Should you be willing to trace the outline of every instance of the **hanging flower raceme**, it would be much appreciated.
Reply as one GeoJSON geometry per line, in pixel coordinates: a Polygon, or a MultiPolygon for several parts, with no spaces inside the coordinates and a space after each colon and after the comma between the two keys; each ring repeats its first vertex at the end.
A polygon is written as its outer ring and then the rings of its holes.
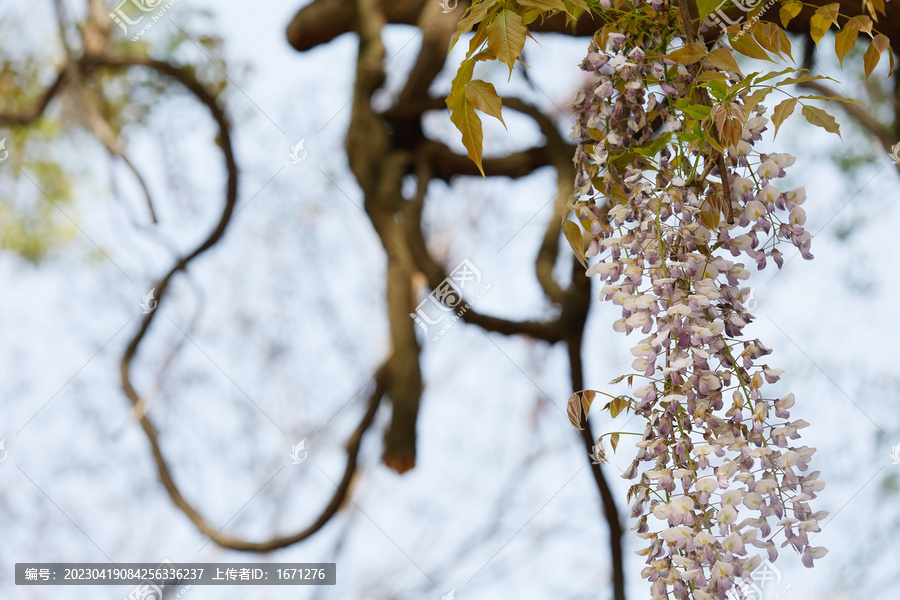
{"type": "Polygon", "coordinates": [[[799,431],[809,423],[789,416],[795,395],[775,397],[768,389],[783,373],[763,362],[772,351],[757,339],[747,339],[742,331],[754,318],[746,305],[751,290],[741,285],[751,275],[745,263],[762,270],[771,262],[783,266],[780,244],[788,241],[810,260],[810,235],[805,230],[804,189],[783,190],[779,181],[795,160],[788,154],[761,154],[753,149],[769,125],[764,106],[744,93],[709,95],[721,89],[697,87],[697,69],[666,57],[667,38],[645,25],[640,35],[600,32],[582,66],[592,77],[591,86],[576,97],[576,216],[592,237],[584,257],[595,260],[586,273],[602,281],[601,299],[621,307],[621,317],[613,325],[615,331],[638,335],[630,377],[645,380],[629,397],[615,399],[646,420],[636,458],[624,476],[636,480],[629,493],[637,534],[646,541],[644,577],[652,583],[653,598],[725,599],[765,558],[775,560],[779,545],[794,547],[807,567],[826,552],[808,543],[825,513],[812,511],[809,502],[825,485],[808,466],[815,449],[799,444],[799,431]]]}

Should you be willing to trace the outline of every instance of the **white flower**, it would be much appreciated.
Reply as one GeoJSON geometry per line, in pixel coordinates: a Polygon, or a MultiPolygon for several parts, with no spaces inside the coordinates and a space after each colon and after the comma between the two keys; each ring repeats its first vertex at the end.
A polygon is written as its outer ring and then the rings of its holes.
{"type": "Polygon", "coordinates": [[[722,539],[722,548],[726,551],[739,554],[743,552],[744,544],[740,534],[734,532],[722,539]]]}
{"type": "Polygon", "coordinates": [[[766,216],[768,212],[765,206],[757,200],[752,201],[747,203],[744,214],[750,221],[755,221],[766,216]]]}
{"type": "Polygon", "coordinates": [[[758,176],[763,177],[768,179],[777,177],[780,171],[780,169],[774,160],[770,159],[765,161],[758,167],[756,172],[758,176]]]}
{"type": "Polygon", "coordinates": [[[793,225],[798,225],[802,226],[806,221],[806,214],[803,208],[797,206],[790,211],[788,221],[793,225]]]}
{"type": "Polygon", "coordinates": [[[689,527],[682,525],[662,530],[658,536],[667,542],[681,543],[682,544],[687,541],[692,540],[692,536],[693,530],[689,527]]]}
{"type": "Polygon", "coordinates": [[[746,494],[743,499],[743,504],[748,508],[752,510],[761,510],[765,506],[765,502],[763,498],[760,494],[753,492],[746,494]]]}

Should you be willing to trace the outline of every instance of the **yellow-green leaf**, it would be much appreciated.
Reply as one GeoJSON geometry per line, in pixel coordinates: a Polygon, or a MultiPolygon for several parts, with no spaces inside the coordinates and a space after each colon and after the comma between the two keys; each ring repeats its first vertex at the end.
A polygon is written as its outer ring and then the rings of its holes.
{"type": "Polygon", "coordinates": [[[563,231],[566,238],[573,250],[578,261],[587,269],[584,245],[581,227],[575,222],[570,220],[566,220],[563,225],[563,231]]]}
{"type": "Polygon", "coordinates": [[[769,22],[757,22],[751,30],[754,39],[766,50],[776,54],[780,54],[778,43],[774,30],[779,29],[776,24],[769,22]]]}
{"type": "Polygon", "coordinates": [[[491,20],[486,29],[488,37],[487,42],[488,46],[498,59],[507,65],[511,74],[516,60],[524,47],[527,31],[522,16],[508,8],[504,8],[491,20]]]}
{"type": "MultiPolygon", "coordinates": [[[[582,0],[566,0],[566,4],[576,7],[580,8],[584,11],[589,12],[591,8],[582,0]]],[[[568,10],[572,13],[571,9],[568,10]]]]}
{"type": "Polygon", "coordinates": [[[817,46],[818,44],[830,27],[830,22],[818,13],[815,13],[810,20],[810,35],[817,46]]]}
{"type": "Polygon", "coordinates": [[[710,81],[726,81],[730,78],[726,74],[720,71],[714,70],[704,70],[693,80],[697,83],[700,83],[710,81]]]}
{"type": "Polygon", "coordinates": [[[474,162],[483,176],[485,176],[482,164],[483,131],[481,121],[477,114],[473,105],[463,95],[453,107],[450,118],[453,123],[462,134],[462,141],[468,153],[469,158],[474,162]]]}
{"type": "Polygon", "coordinates": [[[693,42],[682,47],[672,52],[665,57],[677,63],[686,65],[693,64],[704,58],[707,54],[705,46],[697,42],[693,42]]]}
{"type": "Polygon", "coordinates": [[[524,6],[537,8],[542,11],[561,10],[565,11],[565,5],[563,0],[516,0],[517,4],[524,6]]]}
{"type": "Polygon", "coordinates": [[[615,432],[610,435],[610,441],[613,452],[615,452],[620,439],[620,433],[616,432],[615,432]]]}
{"type": "Polygon", "coordinates": [[[852,27],[846,26],[838,32],[835,37],[835,50],[842,68],[842,61],[852,49],[858,36],[859,31],[852,27]]]}
{"type": "Polygon", "coordinates": [[[801,1],[797,0],[790,0],[782,5],[779,11],[779,15],[783,26],[787,26],[789,22],[801,12],[803,6],[801,1]]]}
{"type": "Polygon", "coordinates": [[[732,38],[731,42],[734,50],[749,57],[774,62],[758,43],[755,41],[751,35],[742,34],[732,38]]]}
{"type": "Polygon", "coordinates": [[[697,0],[697,6],[701,23],[708,16],[717,9],[722,2],[719,0],[697,0]]]}
{"type": "Polygon", "coordinates": [[[450,45],[451,51],[461,35],[468,32],[477,24],[483,21],[490,11],[500,5],[500,0],[483,0],[483,1],[470,7],[465,15],[459,22],[457,26],[457,30],[450,45]]]}
{"type": "Polygon", "coordinates": [[[848,20],[844,27],[851,27],[859,31],[862,31],[872,36],[873,21],[868,15],[857,15],[848,20]]]}
{"type": "Polygon", "coordinates": [[[876,11],[884,16],[885,10],[884,0],[864,0],[863,3],[866,8],[868,12],[877,18],[876,11]]]}
{"type": "Polygon", "coordinates": [[[615,418],[625,410],[628,406],[628,402],[626,398],[620,396],[613,399],[609,404],[609,408],[611,417],[615,418]]]}
{"type": "Polygon", "coordinates": [[[692,118],[699,120],[705,119],[709,116],[711,112],[711,107],[704,105],[697,104],[693,105],[687,106],[683,108],[683,112],[692,118]]]}
{"type": "Polygon", "coordinates": [[[840,3],[836,2],[818,8],[815,14],[819,15],[832,24],[837,27],[839,27],[838,18],[840,7],[840,3]]]}
{"type": "Polygon", "coordinates": [[[774,110],[772,121],[775,126],[775,136],[776,136],[781,125],[786,118],[792,114],[797,103],[797,99],[793,98],[788,98],[777,105],[774,110]]]}
{"type": "Polygon", "coordinates": [[[868,78],[869,76],[880,61],[880,54],[875,47],[874,42],[871,42],[864,55],[864,59],[865,77],[868,78]]]}
{"type": "Polygon", "coordinates": [[[724,47],[720,47],[711,52],[707,59],[707,64],[723,71],[736,72],[739,74],[743,75],[731,51],[724,47]]]}
{"type": "Polygon", "coordinates": [[[571,396],[567,403],[567,414],[572,425],[579,430],[583,429],[581,423],[586,420],[591,406],[596,396],[596,392],[592,390],[585,390],[581,392],[577,392],[571,396]]]}
{"type": "Polygon", "coordinates": [[[894,58],[893,53],[890,49],[890,40],[883,34],[878,34],[873,42],[879,50],[881,52],[887,51],[890,63],[889,76],[894,73],[894,58]]]}
{"type": "Polygon", "coordinates": [[[760,88],[748,96],[745,101],[744,107],[745,117],[747,117],[756,107],[774,88],[770,86],[760,88]]]}
{"type": "Polygon", "coordinates": [[[776,85],[781,86],[792,84],[799,84],[804,83],[810,81],[826,79],[829,80],[834,81],[832,78],[824,76],[818,75],[812,76],[814,75],[804,74],[796,77],[788,78],[783,80],[776,85]]]}
{"type": "Polygon", "coordinates": [[[710,230],[717,233],[720,220],[720,212],[706,211],[704,210],[700,212],[700,219],[703,224],[710,230]]]}
{"type": "Polygon", "coordinates": [[[839,126],[833,117],[825,111],[816,107],[809,105],[804,105],[802,109],[802,113],[810,123],[824,129],[829,132],[837,134],[840,138],[839,126]]]}
{"type": "Polygon", "coordinates": [[[506,127],[501,114],[502,102],[494,87],[491,83],[480,80],[472,80],[465,86],[465,97],[476,109],[496,118],[506,127]]]}

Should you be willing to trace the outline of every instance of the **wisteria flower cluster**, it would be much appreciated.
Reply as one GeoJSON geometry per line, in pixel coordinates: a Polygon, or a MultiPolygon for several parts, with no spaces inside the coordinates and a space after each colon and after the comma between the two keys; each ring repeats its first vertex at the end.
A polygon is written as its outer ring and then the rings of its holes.
{"type": "Polygon", "coordinates": [[[784,260],[779,245],[788,241],[810,260],[810,234],[805,230],[804,189],[781,190],[778,181],[796,159],[788,154],[762,154],[753,150],[769,123],[764,105],[748,106],[747,93],[721,100],[697,89],[695,67],[664,58],[667,43],[663,38],[606,32],[596,38],[582,67],[591,74],[593,84],[574,101],[578,119],[571,137],[578,140],[575,211],[583,227],[593,235],[585,256],[597,260],[586,271],[603,281],[601,298],[622,307],[614,331],[642,334],[632,349],[634,378],[646,381],[625,399],[628,409],[647,420],[636,457],[624,477],[637,481],[629,491],[636,532],[647,544],[639,553],[647,558],[643,576],[651,582],[653,598],[720,599],[729,598],[764,558],[775,561],[778,542],[797,551],[808,568],[827,550],[810,546],[809,538],[827,513],[810,509],[810,502],[825,485],[808,467],[815,449],[796,442],[807,422],[790,417],[794,394],[775,397],[767,390],[783,373],[763,362],[771,352],[759,339],[744,339],[743,330],[754,318],[746,305],[751,289],[740,284],[751,276],[741,257],[763,270],[771,259],[780,269],[784,260]]]}

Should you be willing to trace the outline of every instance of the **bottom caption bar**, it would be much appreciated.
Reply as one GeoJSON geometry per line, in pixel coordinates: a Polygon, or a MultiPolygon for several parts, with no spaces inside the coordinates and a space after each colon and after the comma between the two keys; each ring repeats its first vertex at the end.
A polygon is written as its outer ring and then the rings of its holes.
{"type": "Polygon", "coordinates": [[[176,564],[166,560],[160,563],[15,563],[15,585],[141,585],[157,588],[187,584],[192,585],[336,585],[336,563],[186,563],[176,564]]]}

